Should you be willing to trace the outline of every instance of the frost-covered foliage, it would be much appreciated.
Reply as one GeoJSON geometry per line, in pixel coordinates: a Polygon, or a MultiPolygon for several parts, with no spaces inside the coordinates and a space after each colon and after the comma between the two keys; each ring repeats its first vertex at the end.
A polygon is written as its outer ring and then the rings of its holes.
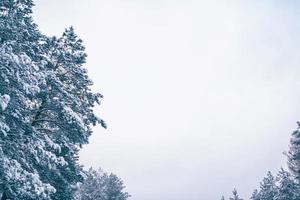
{"type": "Polygon", "coordinates": [[[286,199],[293,200],[299,200],[300,198],[300,190],[299,185],[297,185],[295,181],[289,172],[284,170],[285,169],[281,169],[278,173],[277,178],[277,194],[275,198],[275,200],[288,200],[286,199]]]}
{"type": "Polygon", "coordinates": [[[260,190],[255,190],[252,195],[251,199],[256,200],[299,200],[300,198],[299,187],[296,183],[294,179],[289,172],[281,168],[276,177],[275,177],[270,173],[272,172],[268,172],[266,177],[263,180],[260,185],[260,190]]]}
{"type": "Polygon", "coordinates": [[[10,100],[10,96],[6,94],[1,96],[0,97],[0,106],[2,111],[4,111],[7,107],[10,100]]]}
{"type": "Polygon", "coordinates": [[[292,174],[300,185],[300,122],[297,122],[298,126],[297,130],[296,130],[292,133],[292,137],[290,141],[290,148],[287,154],[288,160],[288,166],[292,174]]]}
{"type": "Polygon", "coordinates": [[[289,171],[285,171],[282,167],[275,178],[269,171],[266,178],[265,177],[260,185],[260,190],[255,190],[252,195],[251,199],[256,200],[300,200],[300,134],[299,127],[300,129],[300,124],[298,121],[298,126],[297,130],[292,133],[292,137],[290,141],[290,146],[289,150],[286,154],[288,159],[287,166],[288,164],[289,171]]]}
{"type": "Polygon", "coordinates": [[[5,191],[10,198],[18,199],[29,199],[33,198],[40,199],[48,199],[55,190],[49,183],[42,182],[39,175],[36,171],[33,160],[37,156],[41,161],[44,157],[44,152],[48,152],[43,144],[43,140],[40,134],[35,132],[30,125],[32,111],[30,107],[33,97],[39,90],[38,84],[41,74],[36,65],[25,53],[15,53],[13,45],[4,43],[0,45],[0,70],[1,74],[0,85],[1,102],[0,129],[0,155],[0,175],[1,191],[5,191]]]}
{"type": "Polygon", "coordinates": [[[33,118],[31,125],[38,131],[47,135],[51,153],[62,158],[61,161],[62,165],[52,167],[46,171],[41,171],[47,182],[50,182],[57,190],[52,199],[70,199],[78,182],[82,181],[82,170],[78,163],[78,152],[81,146],[88,143],[88,139],[91,134],[91,125],[95,125],[99,123],[104,127],[106,127],[103,121],[94,114],[92,109],[96,103],[100,103],[101,94],[92,93],[90,87],[92,83],[88,77],[86,69],[81,66],[85,63],[86,54],[84,52],[84,47],[81,40],[77,38],[72,27],[65,30],[61,38],[46,38],[42,45],[44,62],[44,78],[40,85],[40,92],[37,93],[35,107],[36,112],[33,118]]]}
{"type": "Polygon", "coordinates": [[[244,200],[240,198],[236,189],[235,189],[231,192],[233,193],[233,197],[230,197],[229,200],[244,200]]]}
{"type": "Polygon", "coordinates": [[[267,175],[260,184],[260,188],[259,192],[257,191],[254,192],[251,198],[251,199],[256,200],[262,200],[266,199],[266,200],[270,199],[274,199],[277,194],[277,190],[276,181],[274,177],[271,172],[268,172],[267,175]]]}
{"type": "Polygon", "coordinates": [[[0,195],[6,198],[18,200],[37,199],[72,199],[77,183],[83,181],[83,169],[78,163],[78,152],[82,145],[87,143],[92,132],[91,126],[99,123],[106,128],[105,123],[93,113],[94,104],[100,103],[101,95],[92,92],[90,88],[92,84],[83,65],[86,58],[85,50],[81,40],[77,38],[73,28],[67,29],[60,38],[51,38],[40,34],[32,20],[31,14],[33,4],[32,0],[0,0],[0,7],[0,195]]]}
{"type": "MultiPolygon", "coordinates": [[[[240,198],[236,189],[235,188],[232,192],[232,194],[233,196],[228,199],[230,200],[245,200],[241,198],[240,198]]],[[[225,197],[223,196],[222,195],[221,200],[225,200],[225,197]]]]}
{"type": "Polygon", "coordinates": [[[123,191],[125,187],[123,184],[122,180],[119,179],[116,175],[112,174],[108,174],[104,172],[100,169],[98,170],[94,170],[91,168],[86,172],[86,176],[84,181],[83,184],[79,185],[79,190],[77,191],[76,200],[127,200],[130,196],[128,193],[123,191]]]}
{"type": "MultiPolygon", "coordinates": [[[[292,134],[290,142],[289,151],[285,154],[288,159],[287,163],[289,171],[282,169],[276,174],[278,175],[274,177],[271,172],[268,172],[266,177],[261,181],[259,190],[254,190],[250,199],[255,200],[300,200],[300,122],[297,121],[298,127],[292,134]]],[[[231,200],[239,199],[235,190],[233,192],[234,197],[229,199],[231,200]]],[[[221,198],[224,199],[224,197],[221,198]]]]}

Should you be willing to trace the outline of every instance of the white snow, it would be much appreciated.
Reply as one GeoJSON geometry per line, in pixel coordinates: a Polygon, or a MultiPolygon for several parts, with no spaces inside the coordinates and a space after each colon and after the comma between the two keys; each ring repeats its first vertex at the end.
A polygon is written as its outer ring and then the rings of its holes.
{"type": "Polygon", "coordinates": [[[6,109],[10,100],[10,96],[6,94],[5,94],[1,96],[0,97],[0,106],[3,112],[5,109],[6,109]]]}
{"type": "Polygon", "coordinates": [[[10,130],[10,129],[4,122],[0,121],[0,130],[5,137],[7,136],[7,132],[11,131],[10,130]]]}
{"type": "Polygon", "coordinates": [[[85,125],[81,117],[76,113],[69,107],[67,106],[65,106],[64,109],[72,119],[70,120],[74,119],[79,123],[82,128],[85,128],[85,125]]]}

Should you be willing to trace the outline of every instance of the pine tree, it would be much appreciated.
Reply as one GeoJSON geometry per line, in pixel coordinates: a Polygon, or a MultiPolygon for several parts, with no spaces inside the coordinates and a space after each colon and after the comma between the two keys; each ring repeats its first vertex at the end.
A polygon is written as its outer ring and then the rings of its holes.
{"type": "Polygon", "coordinates": [[[72,198],[76,184],[82,181],[82,170],[78,163],[78,152],[82,145],[88,143],[88,139],[92,132],[91,125],[95,125],[99,122],[103,127],[107,127],[105,123],[93,113],[93,108],[96,103],[100,103],[101,94],[91,92],[90,86],[94,83],[87,77],[87,70],[81,66],[85,63],[86,55],[81,40],[77,38],[72,27],[64,32],[62,38],[51,38],[47,39],[43,46],[44,52],[44,57],[46,60],[45,75],[45,81],[40,85],[41,90],[37,96],[36,109],[36,114],[33,116],[32,125],[35,129],[40,131],[45,134],[52,143],[60,147],[59,151],[52,148],[52,152],[57,156],[62,158],[64,165],[54,167],[46,171],[41,168],[40,173],[44,174],[41,178],[55,187],[57,191],[52,197],[52,199],[68,199],[72,198]]]}
{"type": "Polygon", "coordinates": [[[8,44],[2,44],[0,47],[0,70],[1,74],[0,85],[1,104],[0,129],[0,161],[1,191],[5,191],[5,196],[16,199],[20,196],[22,200],[31,197],[35,197],[40,199],[47,198],[49,193],[54,192],[54,189],[48,184],[42,182],[35,168],[33,168],[32,161],[40,154],[39,159],[43,159],[45,154],[43,142],[39,136],[35,134],[29,123],[31,114],[32,97],[39,90],[38,85],[40,74],[37,65],[24,53],[14,54],[13,47],[8,44]]]}
{"type": "Polygon", "coordinates": [[[250,199],[255,200],[259,200],[259,196],[258,191],[259,190],[255,189],[250,198],[250,199]]]}
{"type": "Polygon", "coordinates": [[[80,186],[76,196],[76,200],[127,200],[130,196],[128,193],[123,191],[125,187],[123,184],[122,180],[119,179],[116,175],[112,174],[109,175],[101,170],[102,169],[97,170],[93,170],[91,167],[86,173],[86,177],[85,180],[81,186],[80,186]]]}
{"type": "Polygon", "coordinates": [[[252,195],[251,199],[256,200],[299,200],[300,198],[300,130],[299,132],[300,127],[300,123],[297,121],[298,127],[292,134],[292,137],[290,141],[290,147],[288,152],[286,153],[288,160],[287,164],[291,173],[290,173],[282,168],[278,173],[275,180],[273,176],[269,171],[267,177],[263,179],[263,181],[260,185],[260,191],[255,190],[252,195]]]}
{"type": "Polygon", "coordinates": [[[251,199],[256,200],[274,200],[276,196],[278,193],[278,189],[276,185],[276,180],[270,171],[267,174],[267,175],[260,184],[260,189],[257,193],[257,190],[253,192],[251,199]]]}
{"type": "Polygon", "coordinates": [[[231,200],[244,200],[240,198],[239,199],[238,193],[236,189],[235,189],[231,192],[233,193],[233,197],[228,198],[231,200]]]}
{"type": "Polygon", "coordinates": [[[106,185],[107,185],[105,193],[107,197],[107,200],[112,200],[116,199],[121,200],[125,200],[129,197],[128,193],[125,192],[125,193],[121,191],[126,187],[123,185],[123,181],[118,178],[115,174],[110,174],[106,180],[106,185]]]}
{"type": "Polygon", "coordinates": [[[290,145],[288,153],[287,152],[288,161],[287,163],[290,170],[292,174],[295,178],[297,183],[300,184],[300,122],[297,122],[298,128],[292,133],[292,137],[290,141],[290,145]]]}
{"type": "Polygon", "coordinates": [[[3,199],[8,198],[17,200],[38,199],[72,199],[76,184],[83,180],[82,173],[82,168],[78,163],[78,152],[82,145],[88,143],[88,139],[91,134],[91,126],[99,123],[105,127],[105,123],[93,113],[93,106],[100,101],[101,95],[93,93],[90,88],[92,84],[87,75],[87,71],[82,66],[85,62],[86,55],[81,41],[75,34],[73,28],[67,29],[61,38],[49,38],[40,34],[32,20],[31,14],[33,4],[31,0],[2,0],[0,4],[0,127],[0,190],[3,199]]]}
{"type": "Polygon", "coordinates": [[[32,7],[34,4],[32,0],[1,0],[0,3],[0,44],[9,44],[15,47],[13,49],[14,53],[24,52],[33,60],[35,60],[35,56],[38,52],[38,48],[36,48],[39,39],[41,35],[37,29],[37,25],[34,23],[31,15],[32,11],[32,7]]]}
{"type": "Polygon", "coordinates": [[[277,177],[278,185],[278,192],[275,198],[273,199],[278,200],[299,200],[300,198],[300,192],[299,188],[293,179],[290,173],[282,168],[281,169],[278,173],[277,177]]]}
{"type": "Polygon", "coordinates": [[[39,160],[49,160],[49,155],[44,144],[45,142],[42,137],[33,130],[29,122],[31,118],[35,94],[39,91],[39,82],[42,77],[40,69],[39,57],[34,55],[39,52],[38,45],[38,40],[41,35],[36,29],[36,25],[32,21],[30,14],[33,3],[29,0],[21,0],[17,1],[11,0],[4,0],[0,2],[0,70],[1,74],[0,81],[0,94],[1,98],[0,102],[1,106],[0,125],[0,190],[2,194],[2,199],[9,198],[16,199],[50,199],[50,194],[55,192],[55,189],[49,184],[42,181],[33,163],[39,160]]]}

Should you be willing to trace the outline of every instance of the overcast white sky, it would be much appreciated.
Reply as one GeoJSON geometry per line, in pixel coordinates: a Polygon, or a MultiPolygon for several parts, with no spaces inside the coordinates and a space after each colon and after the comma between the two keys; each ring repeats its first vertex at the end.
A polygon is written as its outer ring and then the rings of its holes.
{"type": "Polygon", "coordinates": [[[284,164],[285,158],[282,152],[287,149],[290,133],[296,126],[296,121],[300,120],[299,103],[300,42],[299,1],[257,1],[211,0],[203,1],[181,0],[37,0],[34,15],[35,20],[44,34],[60,36],[65,27],[73,25],[79,36],[84,40],[89,57],[86,66],[95,84],[94,89],[104,94],[103,104],[96,109],[100,116],[105,119],[109,126],[107,130],[96,127],[89,145],[85,146],[81,154],[81,161],[85,166],[102,167],[105,171],[113,172],[123,179],[133,200],[207,200],[220,199],[223,194],[228,197],[235,186],[243,197],[248,198],[268,170],[275,172],[284,164]]]}

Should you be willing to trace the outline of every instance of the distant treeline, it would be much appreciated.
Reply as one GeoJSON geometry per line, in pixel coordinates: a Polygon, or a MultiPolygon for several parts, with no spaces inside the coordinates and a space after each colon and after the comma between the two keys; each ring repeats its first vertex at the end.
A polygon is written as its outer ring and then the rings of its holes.
{"type": "MultiPolygon", "coordinates": [[[[288,169],[282,169],[275,176],[269,171],[265,177],[260,184],[260,188],[255,190],[250,198],[250,199],[255,200],[300,200],[300,123],[297,121],[298,128],[293,132],[290,140],[289,151],[284,153],[287,157],[287,163],[288,169]]],[[[233,197],[229,198],[231,200],[244,200],[239,197],[236,188],[233,191],[233,197]]],[[[223,196],[220,200],[226,200],[223,196]]]]}

